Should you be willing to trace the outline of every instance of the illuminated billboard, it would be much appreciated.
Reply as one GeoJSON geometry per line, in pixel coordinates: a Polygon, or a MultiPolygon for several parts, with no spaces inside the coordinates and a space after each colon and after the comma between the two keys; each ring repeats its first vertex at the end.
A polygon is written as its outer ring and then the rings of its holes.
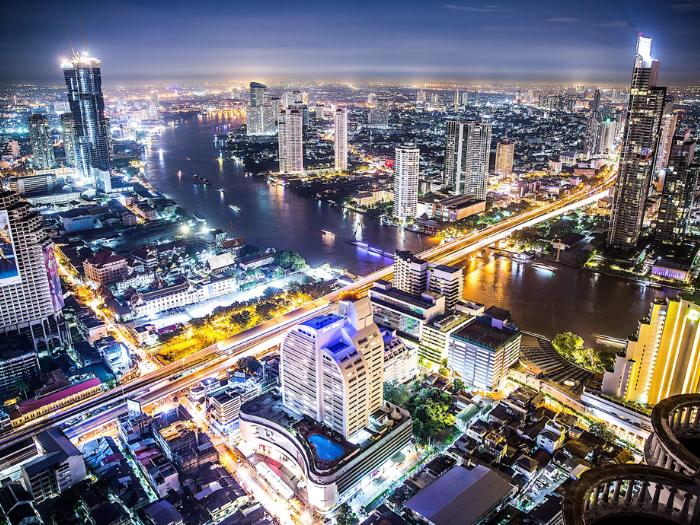
{"type": "Polygon", "coordinates": [[[50,244],[43,248],[44,262],[48,280],[52,304],[54,311],[58,312],[63,308],[64,304],[60,278],[58,272],[58,264],[55,256],[54,245],[50,244]]]}
{"type": "Polygon", "coordinates": [[[9,221],[9,216],[6,210],[0,210],[0,287],[3,286],[13,285],[21,282],[21,279],[16,252],[9,221]]]}

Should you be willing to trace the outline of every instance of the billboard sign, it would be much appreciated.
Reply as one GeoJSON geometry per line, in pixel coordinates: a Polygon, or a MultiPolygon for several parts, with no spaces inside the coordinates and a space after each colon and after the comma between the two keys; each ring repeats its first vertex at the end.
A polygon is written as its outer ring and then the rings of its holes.
{"type": "Polygon", "coordinates": [[[55,254],[55,249],[53,244],[49,244],[43,248],[44,263],[47,275],[52,303],[54,311],[58,312],[63,308],[64,304],[60,278],[58,272],[58,265],[55,254]]]}
{"type": "Polygon", "coordinates": [[[8,212],[5,210],[0,210],[0,287],[17,284],[21,282],[21,277],[19,269],[15,246],[10,225],[8,212]]]}

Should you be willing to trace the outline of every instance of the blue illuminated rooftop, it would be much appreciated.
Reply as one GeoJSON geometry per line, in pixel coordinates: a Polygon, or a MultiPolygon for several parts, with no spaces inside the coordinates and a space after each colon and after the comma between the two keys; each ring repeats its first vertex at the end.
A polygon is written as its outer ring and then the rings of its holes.
{"type": "Polygon", "coordinates": [[[303,326],[307,326],[315,330],[319,330],[344,318],[335,314],[326,314],[324,315],[320,315],[300,324],[303,326]]]}

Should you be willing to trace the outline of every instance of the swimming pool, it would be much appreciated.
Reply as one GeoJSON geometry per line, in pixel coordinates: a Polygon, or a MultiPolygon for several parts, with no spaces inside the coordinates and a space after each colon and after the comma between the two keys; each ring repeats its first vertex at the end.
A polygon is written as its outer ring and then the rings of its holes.
{"type": "Polygon", "coordinates": [[[343,456],[344,449],[342,445],[323,435],[314,433],[308,436],[307,440],[311,443],[315,451],[316,455],[320,460],[327,461],[333,461],[338,459],[343,456]]]}

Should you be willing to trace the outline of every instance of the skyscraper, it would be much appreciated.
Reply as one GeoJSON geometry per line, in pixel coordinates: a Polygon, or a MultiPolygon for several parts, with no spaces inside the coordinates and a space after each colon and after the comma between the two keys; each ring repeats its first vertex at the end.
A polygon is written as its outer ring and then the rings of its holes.
{"type": "Polygon", "coordinates": [[[615,141],[618,137],[622,123],[621,122],[622,116],[619,110],[605,112],[601,125],[600,140],[598,149],[601,154],[607,154],[612,151],[615,141]]]}
{"type": "Polygon", "coordinates": [[[371,108],[369,114],[369,123],[370,127],[384,129],[389,128],[390,104],[388,97],[377,97],[375,107],[371,108]]]}
{"type": "Polygon", "coordinates": [[[54,166],[55,161],[51,131],[48,120],[45,115],[39,114],[31,114],[28,120],[29,134],[33,157],[33,166],[38,169],[49,169],[54,166]]]}
{"type": "Polygon", "coordinates": [[[67,337],[62,314],[63,298],[54,252],[54,247],[43,227],[41,216],[16,193],[9,191],[0,191],[0,332],[13,332],[28,333],[38,350],[59,346],[67,337]]]}
{"type": "Polygon", "coordinates": [[[402,220],[416,216],[418,199],[419,171],[420,150],[414,146],[403,146],[395,149],[394,174],[394,203],[393,212],[396,217],[402,220]]]}
{"type": "Polygon", "coordinates": [[[661,197],[655,232],[655,239],[658,243],[673,245],[685,234],[696,182],[694,170],[690,168],[694,158],[696,142],[690,138],[690,133],[679,134],[674,137],[670,147],[670,153],[665,172],[663,189],[661,197]]]}
{"type": "Polygon", "coordinates": [[[281,348],[281,366],[280,373],[283,402],[285,406],[294,411],[308,416],[326,425],[348,439],[367,425],[370,414],[382,406],[383,394],[384,343],[379,329],[373,320],[370,301],[367,297],[353,302],[344,301],[339,304],[338,314],[327,314],[316,317],[293,328],[286,337],[281,348]]]}
{"type": "Polygon", "coordinates": [[[281,110],[278,123],[279,166],[280,173],[301,173],[304,171],[303,160],[303,126],[302,115],[298,109],[291,109],[287,110],[281,110]]]}
{"type": "Polygon", "coordinates": [[[334,142],[335,170],[339,171],[343,171],[347,170],[348,164],[347,127],[347,110],[344,108],[338,108],[335,113],[334,128],[334,142]]]}
{"type": "Polygon", "coordinates": [[[664,111],[661,120],[659,136],[659,142],[656,154],[654,169],[659,170],[666,168],[671,150],[671,146],[675,139],[676,130],[678,122],[678,115],[673,112],[673,104],[667,103],[664,108],[664,111]]]}
{"type": "Polygon", "coordinates": [[[640,321],[636,336],[628,338],[625,355],[617,355],[613,372],[605,372],[602,386],[603,392],[619,397],[626,401],[653,405],[661,400],[673,395],[700,392],[700,306],[689,301],[681,299],[662,299],[652,303],[649,314],[644,320],[640,321]]]}
{"type": "Polygon", "coordinates": [[[496,174],[503,176],[509,176],[513,173],[514,153],[514,143],[507,139],[505,139],[498,143],[496,149],[495,170],[496,174]]]}
{"type": "Polygon", "coordinates": [[[620,171],[615,190],[608,240],[608,246],[628,252],[636,247],[641,231],[658,139],[660,122],[663,110],[666,88],[657,87],[658,62],[651,57],[652,39],[639,36],[630,92],[620,162],[620,171]]]}
{"type": "Polygon", "coordinates": [[[76,138],[75,124],[71,113],[65,113],[60,116],[61,122],[62,132],[61,132],[65,157],[65,165],[72,167],[77,167],[76,138]]]}
{"type": "Polygon", "coordinates": [[[602,122],[603,122],[602,114],[600,110],[600,90],[596,89],[595,91],[593,100],[591,104],[591,113],[588,122],[585,147],[587,159],[600,154],[600,136],[603,130],[602,122]]]}
{"type": "Polygon", "coordinates": [[[249,86],[250,94],[250,102],[247,108],[246,115],[246,133],[251,136],[266,135],[270,135],[274,134],[276,128],[279,108],[279,99],[277,99],[278,104],[275,107],[275,101],[268,99],[267,92],[267,86],[258,82],[251,82],[249,86]]]}
{"type": "Polygon", "coordinates": [[[471,195],[479,199],[484,199],[486,194],[487,175],[488,171],[491,139],[491,124],[486,122],[449,120],[447,124],[445,144],[445,154],[444,183],[457,195],[471,195]]]}
{"type": "Polygon", "coordinates": [[[109,125],[105,115],[105,107],[102,91],[100,61],[83,52],[62,63],[70,110],[74,121],[76,154],[76,167],[85,178],[94,181],[95,186],[99,191],[107,192],[111,190],[110,176],[111,172],[111,143],[109,125]]]}

